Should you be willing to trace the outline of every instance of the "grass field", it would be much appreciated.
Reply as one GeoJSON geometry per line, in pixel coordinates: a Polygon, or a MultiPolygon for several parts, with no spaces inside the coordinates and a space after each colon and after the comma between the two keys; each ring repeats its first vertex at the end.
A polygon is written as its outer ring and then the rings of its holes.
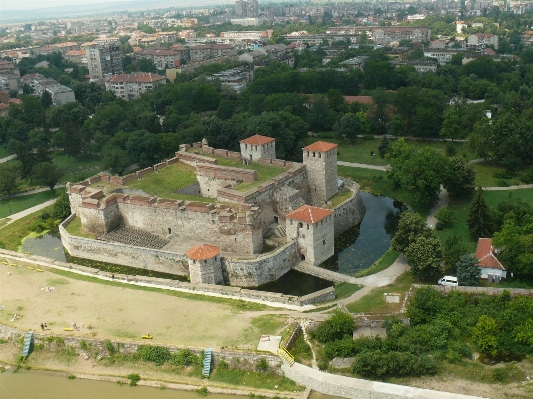
{"type": "Polygon", "coordinates": [[[57,164],[63,174],[60,179],[60,182],[64,183],[69,182],[77,182],[97,174],[102,170],[103,162],[99,156],[93,156],[81,159],[70,157],[63,151],[54,151],[49,154],[53,161],[53,162],[57,164]]]}
{"type": "Polygon", "coordinates": [[[415,281],[410,273],[406,272],[399,277],[394,283],[381,288],[377,288],[373,290],[368,294],[364,296],[358,301],[347,305],[348,310],[352,313],[381,313],[398,312],[400,309],[406,293],[410,290],[411,286],[415,281]],[[401,294],[400,303],[386,303],[384,295],[386,293],[396,293],[401,294]]]}
{"type": "Polygon", "coordinates": [[[25,210],[34,206],[38,205],[51,199],[57,197],[58,193],[57,191],[54,193],[50,190],[34,194],[3,200],[0,201],[0,219],[25,210]]]}
{"type": "Polygon", "coordinates": [[[31,223],[42,214],[46,212],[51,214],[53,210],[53,205],[50,205],[42,210],[22,218],[0,229],[0,248],[9,249],[7,250],[17,251],[22,241],[22,239],[31,233],[31,223]]]}
{"type": "MultiPolygon", "coordinates": [[[[353,142],[347,141],[341,141],[333,139],[322,139],[314,137],[304,138],[303,142],[306,146],[317,141],[326,141],[339,144],[338,149],[338,160],[341,161],[383,166],[388,164],[387,160],[380,158],[378,150],[381,139],[364,140],[360,138],[353,142]],[[376,155],[370,155],[372,151],[376,155]]],[[[415,147],[430,146],[435,148],[444,154],[447,143],[440,141],[406,140],[408,144],[415,147]]],[[[457,151],[456,156],[463,156],[468,160],[476,159],[477,155],[469,151],[465,143],[453,143],[457,151]]],[[[395,140],[390,140],[391,144],[395,140]]]]}
{"type": "Polygon", "coordinates": [[[520,179],[521,174],[524,174],[533,171],[533,165],[521,167],[521,173],[511,174],[505,171],[505,169],[497,165],[493,162],[487,161],[488,162],[478,163],[472,165],[476,173],[476,186],[489,187],[495,187],[525,184],[520,179]]]}

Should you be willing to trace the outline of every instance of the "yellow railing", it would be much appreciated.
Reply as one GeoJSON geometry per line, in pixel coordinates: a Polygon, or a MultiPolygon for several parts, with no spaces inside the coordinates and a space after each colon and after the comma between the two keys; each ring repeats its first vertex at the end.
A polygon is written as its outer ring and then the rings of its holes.
{"type": "Polygon", "coordinates": [[[292,366],[293,365],[295,361],[293,356],[284,346],[280,346],[277,352],[280,357],[290,366],[292,366]]]}

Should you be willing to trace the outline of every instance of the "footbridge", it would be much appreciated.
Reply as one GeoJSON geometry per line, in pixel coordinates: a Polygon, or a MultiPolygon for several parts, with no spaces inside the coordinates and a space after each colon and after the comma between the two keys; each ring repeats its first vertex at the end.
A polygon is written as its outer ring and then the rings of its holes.
{"type": "Polygon", "coordinates": [[[293,269],[298,271],[304,273],[317,277],[330,281],[340,283],[344,282],[345,283],[356,284],[361,283],[354,277],[350,276],[339,273],[322,268],[315,266],[305,262],[300,262],[302,263],[297,264],[293,269]]]}

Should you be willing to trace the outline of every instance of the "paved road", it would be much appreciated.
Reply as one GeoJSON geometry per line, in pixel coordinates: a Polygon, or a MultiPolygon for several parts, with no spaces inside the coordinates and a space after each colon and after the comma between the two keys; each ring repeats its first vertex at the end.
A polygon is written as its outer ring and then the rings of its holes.
{"type": "Polygon", "coordinates": [[[389,165],[384,166],[356,163],[341,161],[337,161],[337,165],[352,167],[370,169],[377,170],[386,171],[390,169],[389,165]]]}
{"type": "MultiPolygon", "coordinates": [[[[28,195],[43,192],[48,190],[50,189],[45,187],[43,188],[37,189],[19,193],[14,194],[0,197],[0,200],[8,199],[25,196],[28,195]]],[[[56,186],[56,188],[58,187],[62,187],[60,186],[56,186]]]]}
{"type": "Polygon", "coordinates": [[[13,222],[31,214],[40,210],[48,206],[54,204],[57,199],[58,198],[54,198],[43,203],[27,209],[23,211],[11,215],[7,218],[5,219],[9,219],[8,223],[2,227],[4,227],[13,222]]]}
{"type": "Polygon", "coordinates": [[[533,188],[533,184],[527,184],[525,185],[517,185],[505,187],[483,187],[483,190],[488,191],[502,191],[511,190],[524,189],[533,188]]]}
{"type": "Polygon", "coordinates": [[[3,158],[0,159],[0,163],[3,163],[16,158],[17,156],[18,155],[14,154],[7,157],[3,158]]]}

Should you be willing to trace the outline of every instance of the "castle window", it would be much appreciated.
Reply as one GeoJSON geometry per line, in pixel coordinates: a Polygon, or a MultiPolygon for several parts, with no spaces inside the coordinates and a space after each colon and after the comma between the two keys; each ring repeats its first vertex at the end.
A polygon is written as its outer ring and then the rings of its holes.
{"type": "Polygon", "coordinates": [[[319,153],[318,156],[320,159],[322,154],[320,153],[319,153]]]}
{"type": "Polygon", "coordinates": [[[171,232],[171,228],[168,228],[168,233],[170,236],[171,232]]]}
{"type": "Polygon", "coordinates": [[[303,228],[303,224],[302,223],[298,223],[298,228],[303,228]]]}
{"type": "Polygon", "coordinates": [[[237,242],[237,238],[235,236],[235,242],[237,242]]]}
{"type": "Polygon", "coordinates": [[[247,144],[245,144],[245,149],[247,149],[247,144]]]}
{"type": "Polygon", "coordinates": [[[307,225],[307,229],[308,231],[310,227],[308,223],[307,225]]]}
{"type": "Polygon", "coordinates": [[[314,151],[312,155],[314,158],[316,155],[314,151]]]}
{"type": "Polygon", "coordinates": [[[307,157],[309,157],[309,153],[310,154],[308,150],[307,152],[307,157]]]}
{"type": "Polygon", "coordinates": [[[293,225],[293,221],[291,218],[290,223],[291,227],[293,225]]]}
{"type": "MultiPolygon", "coordinates": [[[[204,260],[204,264],[207,264],[207,260],[204,260]]],[[[325,241],[324,242],[325,244],[325,241]]]]}
{"type": "Polygon", "coordinates": [[[323,245],[327,244],[326,243],[326,240],[323,240],[323,245]]]}

